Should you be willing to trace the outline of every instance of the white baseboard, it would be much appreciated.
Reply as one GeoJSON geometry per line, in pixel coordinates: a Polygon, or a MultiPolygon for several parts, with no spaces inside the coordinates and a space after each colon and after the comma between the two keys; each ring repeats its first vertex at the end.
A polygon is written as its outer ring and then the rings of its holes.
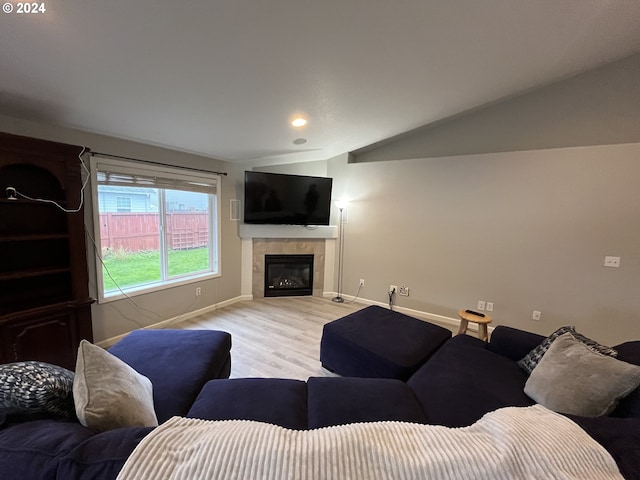
{"type": "MultiPolygon", "coordinates": [[[[454,333],[457,332],[460,325],[460,319],[409,308],[394,305],[393,310],[422,320],[432,321],[453,331],[454,333]]],[[[341,294],[345,301],[366,305],[376,305],[389,308],[387,303],[361,298],[356,298],[352,296],[341,294]]],[[[468,327],[468,332],[473,332],[477,334],[479,332],[478,325],[471,323],[468,327]]],[[[336,296],[337,292],[324,292],[323,296],[327,298],[332,298],[336,296]]],[[[488,326],[488,332],[490,336],[495,327],[488,326]]]]}
{"type": "MultiPolygon", "coordinates": [[[[156,329],[167,328],[176,323],[199,316],[223,307],[242,301],[253,300],[253,295],[242,295],[237,297],[236,297],[189,312],[143,327],[143,329],[156,329]]],[[[126,333],[109,338],[96,343],[99,346],[103,348],[107,348],[113,345],[128,335],[131,332],[126,332],[126,333]]]]}

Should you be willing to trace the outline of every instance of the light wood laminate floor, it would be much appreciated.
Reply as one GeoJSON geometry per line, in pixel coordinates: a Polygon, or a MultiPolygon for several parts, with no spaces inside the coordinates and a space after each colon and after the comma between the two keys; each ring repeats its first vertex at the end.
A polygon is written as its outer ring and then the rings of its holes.
{"type": "Polygon", "coordinates": [[[320,344],[323,326],[329,322],[366,307],[366,305],[355,303],[335,303],[327,298],[306,296],[260,299],[240,302],[173,325],[171,328],[224,330],[232,335],[232,359],[231,378],[256,377],[287,378],[306,380],[312,376],[330,376],[335,375],[322,368],[319,360],[320,344]]]}

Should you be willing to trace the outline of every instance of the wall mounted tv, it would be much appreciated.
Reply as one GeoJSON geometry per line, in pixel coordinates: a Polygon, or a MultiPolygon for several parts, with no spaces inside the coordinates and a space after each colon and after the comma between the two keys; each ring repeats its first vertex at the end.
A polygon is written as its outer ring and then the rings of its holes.
{"type": "Polygon", "coordinates": [[[251,224],[329,225],[331,201],[332,178],[281,174],[245,171],[244,206],[244,223],[251,224]]]}

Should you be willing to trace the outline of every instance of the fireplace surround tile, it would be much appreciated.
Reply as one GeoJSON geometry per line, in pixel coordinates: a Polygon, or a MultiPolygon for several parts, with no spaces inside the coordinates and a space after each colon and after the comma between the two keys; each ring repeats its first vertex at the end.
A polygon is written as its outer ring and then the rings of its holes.
{"type": "Polygon", "coordinates": [[[264,297],[264,256],[267,254],[314,254],[313,296],[322,296],[324,288],[325,239],[263,239],[253,238],[253,245],[252,280],[252,293],[255,298],[260,298],[264,297]]]}

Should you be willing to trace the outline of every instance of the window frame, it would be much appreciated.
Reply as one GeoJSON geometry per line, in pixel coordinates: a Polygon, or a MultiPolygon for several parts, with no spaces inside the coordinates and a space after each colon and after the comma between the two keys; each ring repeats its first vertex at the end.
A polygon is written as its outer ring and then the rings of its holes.
{"type": "MultiPolygon", "coordinates": [[[[92,196],[93,241],[95,249],[96,280],[98,304],[107,303],[126,298],[163,290],[222,276],[221,257],[221,217],[220,213],[221,203],[221,176],[217,174],[162,166],[150,165],[133,161],[119,160],[93,155],[90,159],[90,165],[92,196]],[[98,191],[98,172],[101,166],[107,166],[117,170],[121,168],[127,171],[138,170],[141,175],[153,176],[154,173],[169,178],[173,176],[181,179],[190,178],[194,181],[200,179],[204,181],[215,182],[215,193],[211,192],[208,203],[209,212],[209,254],[212,271],[203,272],[192,274],[183,274],[148,284],[130,287],[124,287],[114,293],[104,294],[103,266],[101,258],[102,247],[101,243],[99,198],[98,191]]],[[[166,205],[159,205],[160,223],[161,228],[159,233],[160,251],[165,252],[166,237],[163,226],[166,220],[161,217],[166,214],[166,205]]],[[[163,265],[167,264],[169,258],[163,259],[165,253],[161,253],[161,275],[169,274],[163,265]]],[[[168,186],[152,187],[164,190],[172,190],[168,186]]]]}

